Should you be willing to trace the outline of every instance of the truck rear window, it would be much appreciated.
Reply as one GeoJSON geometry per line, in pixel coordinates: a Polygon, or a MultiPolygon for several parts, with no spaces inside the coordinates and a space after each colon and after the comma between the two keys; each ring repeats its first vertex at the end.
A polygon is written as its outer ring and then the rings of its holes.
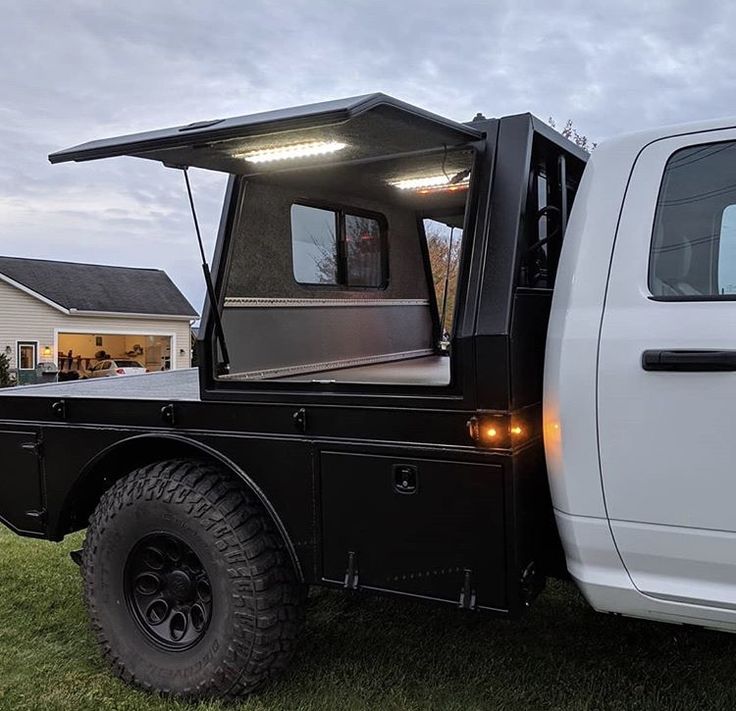
{"type": "Polygon", "coordinates": [[[293,273],[297,282],[307,285],[332,285],[347,288],[383,288],[387,281],[386,269],[385,236],[379,216],[363,215],[340,209],[329,209],[294,203],[291,208],[291,225],[293,273]]]}

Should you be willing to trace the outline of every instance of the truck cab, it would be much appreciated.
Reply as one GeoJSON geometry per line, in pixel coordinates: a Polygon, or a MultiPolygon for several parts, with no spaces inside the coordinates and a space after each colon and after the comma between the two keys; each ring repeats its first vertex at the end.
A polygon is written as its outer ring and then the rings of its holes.
{"type": "Polygon", "coordinates": [[[548,576],[571,577],[595,609],[729,630],[736,622],[736,571],[732,559],[730,403],[736,347],[731,344],[736,288],[736,182],[731,158],[736,132],[728,121],[657,130],[603,143],[591,156],[530,114],[456,122],[381,94],[371,95],[97,141],[54,153],[51,163],[124,156],[153,160],[182,173],[201,247],[190,167],[229,174],[213,265],[203,263],[208,295],[199,332],[197,370],[8,390],[0,395],[0,440],[11,452],[1,519],[20,534],[56,539],[89,525],[82,562],[90,614],[104,651],[119,654],[118,674],[185,695],[239,695],[257,690],[289,658],[303,615],[303,586],[314,585],[417,598],[514,618],[530,607],[548,576]],[[273,634],[259,636],[249,621],[256,618],[273,634]]]}

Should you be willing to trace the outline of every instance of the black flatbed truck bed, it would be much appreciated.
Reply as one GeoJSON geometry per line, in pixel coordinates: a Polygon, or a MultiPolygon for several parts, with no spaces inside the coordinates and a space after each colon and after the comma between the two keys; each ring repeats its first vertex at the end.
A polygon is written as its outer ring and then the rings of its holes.
{"type": "MultiPolygon", "coordinates": [[[[390,528],[407,526],[402,507],[396,508],[392,498],[383,502],[383,486],[375,490],[374,467],[383,468],[390,494],[394,491],[397,465],[430,469],[422,483],[423,502],[430,508],[411,519],[411,534],[434,538],[432,558],[442,549],[452,557],[471,553],[487,570],[488,588],[471,605],[501,613],[519,613],[525,604],[517,579],[508,591],[505,579],[492,574],[499,561],[507,558],[505,526],[521,524],[502,512],[509,502],[502,490],[516,491],[523,480],[505,473],[511,461],[506,453],[479,450],[467,440],[468,413],[464,410],[414,409],[411,417],[397,407],[374,407],[368,428],[364,405],[312,405],[305,407],[303,401],[253,402],[206,401],[200,398],[196,368],[135,376],[28,386],[0,390],[0,440],[8,444],[9,470],[15,473],[14,485],[6,490],[2,508],[2,521],[21,534],[60,540],[65,534],[84,527],[103,491],[123,474],[152,459],[184,457],[214,459],[234,468],[257,492],[290,543],[291,554],[303,580],[343,586],[347,559],[340,529],[351,524],[356,509],[378,514],[385,537],[370,523],[364,533],[378,552],[374,571],[368,561],[362,561],[360,586],[459,603],[464,568],[444,566],[446,579],[415,575],[411,566],[417,551],[396,540],[390,528]],[[435,527],[448,496],[456,500],[452,529],[435,527]],[[389,585],[381,561],[388,562],[392,578],[407,570],[406,580],[389,585]],[[485,479],[474,500],[461,495],[465,488],[485,479]],[[347,457],[356,477],[348,482],[340,475],[347,457]],[[322,548],[327,540],[335,541],[334,551],[322,548]],[[491,487],[487,467],[496,472],[491,487]],[[491,506],[497,514],[479,516],[491,506]],[[361,437],[355,435],[359,421],[363,430],[361,437]],[[319,523],[327,506],[329,517],[319,523]],[[468,525],[477,533],[468,537],[468,525]],[[338,530],[325,533],[324,525],[338,530]]],[[[476,568],[473,585],[487,577],[476,568]]]]}
{"type": "Polygon", "coordinates": [[[305,583],[413,597],[513,617],[528,608],[549,574],[564,574],[549,498],[541,430],[541,398],[544,345],[556,265],[569,209],[586,159],[582,152],[530,114],[460,124],[377,94],[281,112],[209,122],[78,146],[51,156],[52,163],[127,154],[152,159],[174,168],[202,167],[230,174],[198,347],[199,369],[21,388],[0,392],[0,445],[4,454],[0,519],[19,534],[55,540],[89,526],[82,561],[90,613],[105,652],[122,654],[116,673],[157,688],[198,696],[252,692],[289,658],[303,609],[300,590],[305,583]],[[463,233],[452,335],[444,334],[427,246],[426,219],[463,233]],[[345,150],[346,161],[325,167],[317,157],[303,170],[260,170],[247,157],[262,155],[281,130],[290,150],[345,150]],[[320,215],[338,262],[316,260],[300,283],[294,263],[312,248],[294,232],[294,224],[320,215]],[[412,188],[416,176],[439,174],[440,192],[412,188]],[[239,671],[255,660],[244,649],[256,649],[262,660],[247,679],[239,671]],[[408,193],[395,180],[411,170],[408,193]],[[261,639],[251,625],[273,632],[261,639]]]}

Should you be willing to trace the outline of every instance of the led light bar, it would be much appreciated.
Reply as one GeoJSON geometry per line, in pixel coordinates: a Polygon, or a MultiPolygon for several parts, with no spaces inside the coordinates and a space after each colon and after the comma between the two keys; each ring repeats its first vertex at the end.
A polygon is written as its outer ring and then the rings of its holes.
{"type": "Polygon", "coordinates": [[[260,163],[330,154],[346,148],[347,144],[335,141],[314,141],[303,143],[293,144],[243,153],[236,154],[236,157],[242,158],[250,162],[256,163],[260,163]]]}
{"type": "Polygon", "coordinates": [[[444,175],[436,175],[426,177],[401,180],[392,183],[393,186],[402,190],[416,190],[461,189],[467,187],[469,180],[469,176],[465,176],[462,180],[453,183],[451,178],[444,175]]]}

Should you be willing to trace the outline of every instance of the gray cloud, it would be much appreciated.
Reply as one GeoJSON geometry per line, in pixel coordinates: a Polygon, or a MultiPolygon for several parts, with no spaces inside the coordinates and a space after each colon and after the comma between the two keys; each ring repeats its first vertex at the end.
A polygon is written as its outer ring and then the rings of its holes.
{"type": "MultiPolygon", "coordinates": [[[[0,1],[3,32],[0,61],[0,254],[162,267],[168,271],[198,309],[203,293],[181,175],[146,161],[125,158],[88,164],[49,166],[47,152],[94,138],[380,90],[455,119],[468,120],[479,110],[490,116],[529,111],[542,117],[573,118],[580,129],[594,139],[662,123],[673,123],[733,113],[736,55],[732,36],[736,7],[730,3],[665,1],[611,2],[438,1],[318,0],[187,2],[168,0],[101,3],[92,0],[0,1]]],[[[195,170],[192,177],[209,247],[213,243],[225,181],[218,175],[195,170]]]]}

